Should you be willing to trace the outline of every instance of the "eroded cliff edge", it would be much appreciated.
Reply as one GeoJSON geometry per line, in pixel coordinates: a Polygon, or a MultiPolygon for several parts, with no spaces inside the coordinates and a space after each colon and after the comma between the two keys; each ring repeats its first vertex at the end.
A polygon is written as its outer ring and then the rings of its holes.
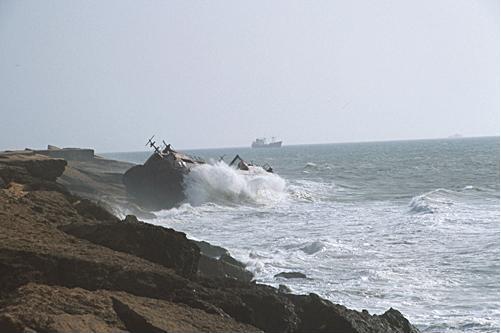
{"type": "Polygon", "coordinates": [[[208,256],[202,255],[200,249],[203,245],[189,241],[184,233],[144,223],[131,216],[121,220],[91,201],[72,194],[56,180],[65,171],[67,161],[33,154],[27,155],[5,154],[0,156],[0,332],[254,332],[418,332],[397,310],[391,309],[381,315],[371,315],[365,311],[358,312],[325,300],[316,295],[294,295],[281,292],[272,287],[251,282],[244,277],[233,276],[222,268],[210,264],[201,275],[208,256]]]}

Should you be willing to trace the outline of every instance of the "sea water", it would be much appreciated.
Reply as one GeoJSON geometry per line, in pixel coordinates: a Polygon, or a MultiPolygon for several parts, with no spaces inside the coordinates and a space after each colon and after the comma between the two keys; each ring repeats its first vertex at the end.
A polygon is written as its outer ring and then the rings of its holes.
{"type": "MultiPolygon", "coordinates": [[[[214,160],[212,164],[195,169],[185,180],[186,202],[179,207],[158,212],[157,218],[147,222],[185,232],[190,237],[226,247],[253,272],[258,282],[272,285],[285,284],[296,293],[316,293],[332,301],[357,310],[367,309],[370,313],[381,313],[391,307],[398,309],[423,332],[499,332],[499,252],[500,248],[499,217],[499,137],[479,138],[287,146],[277,149],[218,149],[186,151],[191,154],[214,160]],[[221,155],[228,162],[236,154],[256,163],[268,163],[274,168],[274,175],[258,169],[250,173],[238,171],[218,161],[221,155]],[[278,279],[273,276],[283,271],[298,271],[307,275],[308,279],[278,279]]],[[[106,156],[138,163],[144,162],[149,152],[109,154],[106,156]]]]}

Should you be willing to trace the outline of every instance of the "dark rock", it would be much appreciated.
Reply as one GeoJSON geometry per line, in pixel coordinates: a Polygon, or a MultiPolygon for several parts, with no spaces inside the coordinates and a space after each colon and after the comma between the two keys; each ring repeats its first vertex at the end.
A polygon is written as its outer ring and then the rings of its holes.
{"type": "Polygon", "coordinates": [[[289,279],[296,278],[306,278],[308,277],[304,274],[299,272],[282,272],[277,274],[273,277],[277,278],[277,277],[289,279]]]}
{"type": "Polygon", "coordinates": [[[368,312],[360,312],[348,309],[343,306],[335,304],[321,298],[317,294],[301,295],[294,295],[290,294],[286,296],[293,302],[300,319],[300,323],[296,332],[336,332],[359,333],[416,333],[419,331],[410,325],[406,327],[405,319],[400,313],[390,312],[386,317],[383,315],[379,316],[375,315],[371,316],[368,312]]]}
{"type": "Polygon", "coordinates": [[[227,261],[220,259],[215,259],[201,254],[199,261],[198,266],[198,274],[201,276],[211,278],[226,278],[235,279],[244,282],[250,282],[253,278],[253,274],[245,269],[245,266],[237,261],[239,265],[235,265],[227,261]]]}
{"type": "Polygon", "coordinates": [[[137,220],[134,216],[128,215],[124,221],[120,222],[101,223],[89,225],[85,224],[63,226],[62,230],[72,235],[112,249],[134,255],[173,269],[179,274],[185,277],[192,277],[196,274],[200,256],[198,247],[187,239],[185,234],[174,230],[141,222],[137,220]]]}
{"type": "Polygon", "coordinates": [[[194,243],[199,247],[201,254],[203,254],[207,256],[212,258],[219,259],[222,255],[229,254],[227,250],[224,248],[219,246],[213,245],[205,241],[200,241],[190,240],[194,243]]]}
{"type": "MultiPolygon", "coordinates": [[[[251,309],[250,315],[251,319],[250,324],[262,329],[267,332],[294,332],[298,327],[299,319],[295,310],[294,304],[281,294],[278,293],[276,289],[268,286],[260,285],[254,285],[249,288],[233,290],[243,302],[245,306],[251,309]]],[[[228,314],[231,310],[225,305],[221,306],[228,314]]],[[[237,319],[241,314],[232,312],[230,315],[235,316],[237,319]]],[[[240,318],[244,320],[245,316],[240,318]]]]}
{"type": "Polygon", "coordinates": [[[126,223],[140,223],[140,222],[135,215],[126,215],[125,219],[121,222],[126,223]]]}
{"type": "Polygon", "coordinates": [[[172,295],[174,290],[187,287],[188,281],[168,270],[151,267],[147,261],[144,266],[129,262],[119,257],[112,258],[101,252],[101,258],[92,259],[63,253],[58,255],[35,252],[0,249],[0,294],[11,291],[26,283],[31,282],[69,287],[80,287],[90,290],[106,289],[111,290],[120,290],[141,296],[169,299],[172,295]]]}
{"type": "Polygon", "coordinates": [[[114,221],[116,222],[120,220],[101,206],[87,199],[83,199],[76,201],[73,205],[80,215],[100,221],[114,221]]]}
{"type": "Polygon", "coordinates": [[[416,333],[418,332],[416,328],[412,326],[408,320],[397,310],[391,308],[388,310],[382,315],[380,317],[387,320],[388,322],[400,332],[409,333],[416,333]]]}
{"type": "Polygon", "coordinates": [[[201,256],[199,263],[198,272],[200,276],[212,278],[227,278],[239,280],[245,282],[250,282],[253,278],[253,274],[245,269],[245,265],[231,256],[225,248],[208,243],[204,241],[198,241],[190,240],[200,248],[201,256]]]}
{"type": "Polygon", "coordinates": [[[6,183],[3,179],[4,178],[0,177],[0,189],[1,189],[5,188],[7,184],[6,183]]]}
{"type": "Polygon", "coordinates": [[[279,291],[281,293],[290,293],[292,292],[290,288],[285,285],[281,284],[279,284],[278,292],[279,291]]]}
{"type": "Polygon", "coordinates": [[[219,262],[220,261],[227,264],[238,267],[242,269],[245,269],[246,265],[232,257],[229,253],[225,253],[219,258],[219,262]]]}

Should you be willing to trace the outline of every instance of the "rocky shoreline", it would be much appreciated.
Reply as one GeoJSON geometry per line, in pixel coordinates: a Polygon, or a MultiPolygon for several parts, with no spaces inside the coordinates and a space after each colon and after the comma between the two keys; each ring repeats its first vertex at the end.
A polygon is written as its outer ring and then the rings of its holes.
{"type": "MultiPolygon", "coordinates": [[[[96,199],[118,205],[128,205],[118,176],[127,165],[119,162],[98,159],[81,163],[51,158],[33,153],[0,153],[0,332],[277,332],[419,332],[396,310],[390,309],[381,315],[372,315],[365,311],[359,312],[323,299],[314,294],[296,295],[288,293],[286,287],[278,289],[253,282],[252,275],[224,249],[207,243],[190,241],[184,233],[141,222],[132,214],[120,219],[104,207],[95,203],[96,199]]],[[[129,207],[130,211],[146,215],[139,207],[129,207]]]]}

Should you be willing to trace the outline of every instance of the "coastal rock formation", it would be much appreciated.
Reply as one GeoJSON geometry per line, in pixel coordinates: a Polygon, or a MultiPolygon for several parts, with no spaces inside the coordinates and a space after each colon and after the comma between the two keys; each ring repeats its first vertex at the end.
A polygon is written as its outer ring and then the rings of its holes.
{"type": "Polygon", "coordinates": [[[0,331],[5,333],[16,332],[83,332],[109,333],[130,332],[146,333],[154,332],[260,332],[254,327],[239,323],[233,319],[212,314],[180,304],[162,300],[139,297],[128,293],[103,290],[91,291],[80,288],[69,288],[30,283],[17,289],[3,299],[0,308],[0,331]]]}
{"type": "Polygon", "coordinates": [[[63,172],[63,162],[40,157],[37,162],[2,163],[17,156],[0,159],[0,176],[5,185],[0,190],[0,332],[7,332],[193,332],[249,332],[262,330],[268,332],[392,332],[413,333],[418,331],[397,311],[392,309],[379,316],[347,309],[343,306],[334,304],[315,295],[296,295],[280,292],[275,288],[232,276],[222,269],[218,274],[200,273],[200,262],[208,258],[246,270],[222,248],[200,245],[187,239],[184,234],[168,229],[143,223],[130,216],[121,221],[99,205],[69,193],[63,186],[49,179],[63,172]],[[41,172],[50,165],[58,171],[41,172]]]}
{"type": "Polygon", "coordinates": [[[226,249],[216,246],[204,241],[191,241],[197,245],[200,250],[201,255],[198,266],[198,274],[205,277],[212,278],[221,278],[221,277],[239,280],[246,282],[250,282],[253,278],[253,274],[245,269],[245,265],[233,258],[226,249]]]}
{"type": "Polygon", "coordinates": [[[62,159],[55,159],[40,155],[28,152],[22,154],[16,153],[8,154],[0,154],[0,163],[2,166],[0,173],[0,175],[6,183],[14,180],[23,181],[23,179],[26,175],[33,177],[24,179],[27,182],[37,178],[41,179],[41,180],[54,181],[64,172],[67,162],[62,159]]]}
{"type": "Polygon", "coordinates": [[[134,216],[129,215],[122,221],[114,221],[89,225],[87,224],[74,224],[65,226],[61,229],[67,233],[83,239],[89,240],[90,242],[110,248],[117,251],[128,253],[175,270],[177,274],[186,277],[192,277],[197,273],[198,263],[200,255],[198,247],[187,239],[185,234],[174,230],[153,225],[138,221],[134,216]]]}

